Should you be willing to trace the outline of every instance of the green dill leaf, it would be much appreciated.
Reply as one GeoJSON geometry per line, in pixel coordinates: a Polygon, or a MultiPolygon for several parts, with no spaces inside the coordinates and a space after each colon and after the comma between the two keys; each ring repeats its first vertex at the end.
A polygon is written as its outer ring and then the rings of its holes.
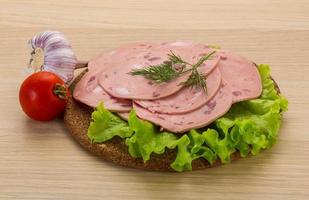
{"type": "Polygon", "coordinates": [[[182,85],[192,87],[197,87],[203,89],[206,93],[207,91],[206,79],[205,76],[200,73],[195,69],[194,69],[187,80],[186,81],[181,83],[182,85]]]}
{"type": "Polygon", "coordinates": [[[179,55],[177,55],[172,51],[171,50],[169,55],[168,53],[168,59],[171,63],[172,61],[172,64],[180,63],[181,64],[190,64],[188,63],[182,59],[179,55]]]}
{"type": "Polygon", "coordinates": [[[205,61],[210,59],[213,54],[217,52],[216,51],[212,51],[212,52],[200,58],[196,64],[193,65],[196,67],[197,67],[204,63],[205,61]]]}
{"type": "Polygon", "coordinates": [[[156,82],[166,82],[175,78],[179,76],[179,72],[173,68],[173,66],[169,63],[162,63],[164,64],[155,65],[151,65],[145,68],[137,69],[136,69],[129,73],[132,75],[138,75],[143,76],[147,79],[152,80],[156,82]]]}
{"type": "Polygon", "coordinates": [[[212,51],[212,52],[206,55],[201,57],[195,64],[191,64],[184,60],[178,55],[176,55],[172,50],[168,55],[168,59],[161,64],[155,65],[151,65],[145,68],[137,69],[132,70],[129,74],[142,76],[147,79],[160,83],[161,82],[167,82],[173,79],[178,77],[184,73],[191,72],[191,73],[187,80],[181,83],[185,86],[194,86],[202,88],[207,93],[206,80],[206,75],[201,74],[197,69],[199,67],[207,60],[209,60],[216,51],[212,51]],[[192,67],[188,69],[188,65],[192,67]]]}

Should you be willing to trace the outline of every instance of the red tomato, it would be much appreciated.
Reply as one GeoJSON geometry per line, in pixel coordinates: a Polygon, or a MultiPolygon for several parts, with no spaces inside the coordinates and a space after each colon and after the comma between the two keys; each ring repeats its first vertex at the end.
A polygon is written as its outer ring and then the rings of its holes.
{"type": "Polygon", "coordinates": [[[42,121],[48,121],[53,119],[59,116],[64,110],[66,106],[66,100],[69,94],[69,91],[65,84],[63,80],[53,73],[44,71],[43,71],[32,74],[22,83],[19,93],[19,98],[20,104],[24,112],[31,118],[35,120],[42,121]]]}

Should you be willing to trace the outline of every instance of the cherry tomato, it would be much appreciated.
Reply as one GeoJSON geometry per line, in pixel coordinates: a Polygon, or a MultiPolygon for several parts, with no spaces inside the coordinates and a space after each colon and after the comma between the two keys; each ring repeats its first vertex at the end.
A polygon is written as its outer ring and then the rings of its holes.
{"type": "Polygon", "coordinates": [[[20,88],[19,94],[19,98],[20,104],[24,112],[31,118],[35,120],[42,121],[48,121],[53,119],[59,116],[65,109],[68,95],[69,95],[69,91],[65,84],[63,80],[53,73],[44,71],[40,71],[42,72],[37,72],[31,75],[26,79],[25,79],[20,88]]]}

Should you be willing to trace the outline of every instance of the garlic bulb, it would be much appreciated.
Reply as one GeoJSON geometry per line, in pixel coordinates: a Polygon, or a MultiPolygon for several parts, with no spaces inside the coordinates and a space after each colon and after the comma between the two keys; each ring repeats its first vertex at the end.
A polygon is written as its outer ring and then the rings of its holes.
{"type": "Polygon", "coordinates": [[[29,40],[29,45],[31,49],[31,58],[29,63],[29,67],[30,67],[35,71],[41,70],[48,71],[52,72],[56,74],[68,84],[73,78],[74,74],[74,70],[77,63],[77,60],[75,55],[70,44],[63,34],[59,32],[55,31],[45,31],[38,34],[29,40]]]}

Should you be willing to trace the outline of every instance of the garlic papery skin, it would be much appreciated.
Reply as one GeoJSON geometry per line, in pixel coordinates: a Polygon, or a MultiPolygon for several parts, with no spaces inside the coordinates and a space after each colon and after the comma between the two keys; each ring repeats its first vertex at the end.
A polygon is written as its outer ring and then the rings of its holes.
{"type": "Polygon", "coordinates": [[[45,31],[36,35],[31,39],[29,41],[29,45],[31,49],[31,58],[29,64],[31,68],[35,71],[39,70],[52,72],[56,74],[63,80],[68,83],[73,79],[74,75],[74,70],[77,63],[77,60],[75,55],[70,44],[66,38],[62,33],[55,31],[45,31]]]}

